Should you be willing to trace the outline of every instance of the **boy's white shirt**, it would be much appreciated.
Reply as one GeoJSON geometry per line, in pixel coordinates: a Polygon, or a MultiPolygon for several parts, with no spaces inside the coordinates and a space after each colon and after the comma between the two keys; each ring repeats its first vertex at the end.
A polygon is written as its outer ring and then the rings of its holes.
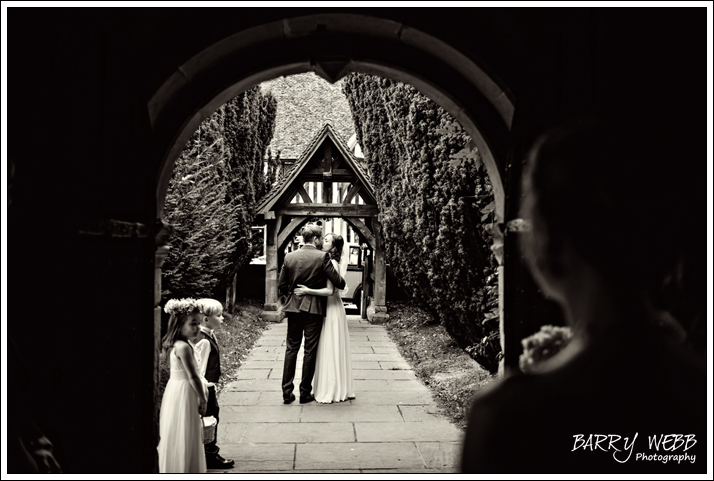
{"type": "MultiPolygon", "coordinates": [[[[200,375],[203,377],[205,382],[207,386],[214,386],[214,383],[205,380],[205,375],[207,367],[207,363],[209,355],[211,351],[211,347],[210,342],[206,339],[202,339],[196,344],[195,349],[197,356],[198,366],[200,375]]],[[[212,331],[204,326],[200,326],[201,331],[209,335],[212,335],[212,331]]]]}

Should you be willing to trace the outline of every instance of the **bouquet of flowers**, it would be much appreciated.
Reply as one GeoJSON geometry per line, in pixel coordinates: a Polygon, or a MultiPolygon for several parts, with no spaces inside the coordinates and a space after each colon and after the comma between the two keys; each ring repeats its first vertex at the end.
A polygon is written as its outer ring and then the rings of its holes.
{"type": "Polygon", "coordinates": [[[524,373],[531,373],[535,371],[538,364],[560,352],[572,339],[572,333],[570,327],[561,327],[550,325],[545,325],[540,327],[540,331],[528,337],[522,339],[523,353],[519,358],[519,368],[524,373]]]}

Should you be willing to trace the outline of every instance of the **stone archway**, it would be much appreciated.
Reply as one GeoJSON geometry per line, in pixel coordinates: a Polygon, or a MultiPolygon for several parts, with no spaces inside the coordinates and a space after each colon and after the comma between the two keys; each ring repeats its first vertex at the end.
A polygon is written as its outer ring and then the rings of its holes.
{"type": "MultiPolygon", "coordinates": [[[[514,107],[509,89],[468,56],[437,38],[404,24],[387,19],[352,13],[322,13],[313,15],[297,16],[270,23],[255,25],[235,33],[202,50],[178,67],[151,97],[147,105],[151,126],[155,134],[156,152],[161,158],[156,194],[157,219],[161,222],[165,195],[175,160],[198,125],[229,99],[263,81],[282,76],[312,71],[333,83],[353,71],[381,76],[408,83],[439,104],[455,118],[472,138],[472,146],[478,149],[493,186],[496,221],[503,224],[505,212],[504,179],[509,130],[513,117],[514,107]]],[[[160,292],[160,271],[163,255],[158,245],[155,285],[160,292]]],[[[504,341],[503,304],[499,295],[502,347],[504,341]]],[[[499,266],[499,284],[503,284],[503,266],[499,266]]],[[[159,315],[159,298],[155,297],[155,316],[159,315]]]]}
{"type": "MultiPolygon", "coordinates": [[[[255,24],[209,46],[179,66],[150,97],[147,106],[154,143],[154,156],[160,160],[156,176],[156,218],[161,226],[164,200],[175,161],[195,129],[221,105],[238,94],[264,81],[283,76],[312,71],[333,83],[351,72],[366,73],[408,83],[443,107],[461,124],[472,140],[472,146],[478,149],[493,186],[496,222],[504,223],[506,204],[504,183],[510,131],[514,108],[511,91],[473,59],[437,38],[404,24],[382,18],[351,13],[326,13],[316,15],[298,16],[266,24],[255,24]]],[[[155,292],[160,292],[163,251],[158,243],[155,264],[155,292]]],[[[156,295],[154,301],[155,324],[159,325],[160,297],[156,295]]],[[[503,347],[505,335],[501,322],[501,342],[503,347]]],[[[503,269],[502,265],[498,272],[501,285],[503,269]]],[[[376,221],[371,232],[380,228],[376,221]]],[[[498,298],[503,313],[502,295],[498,298]]]]}
{"type": "Polygon", "coordinates": [[[147,105],[152,126],[159,138],[158,148],[162,159],[157,191],[157,217],[162,217],[163,201],[175,160],[195,128],[221,105],[239,93],[263,81],[282,76],[312,71],[333,83],[352,71],[382,76],[409,83],[448,111],[467,131],[481,155],[493,185],[497,220],[503,222],[505,200],[503,182],[504,171],[505,141],[513,117],[514,107],[509,90],[470,58],[437,38],[403,24],[377,17],[356,14],[326,13],[292,18],[263,25],[257,25],[232,35],[198,53],[178,68],[153,95],[147,105]]]}
{"type": "MultiPolygon", "coordinates": [[[[507,184],[505,222],[518,216],[523,150],[531,135],[551,120],[596,108],[641,105],[644,112],[662,116],[662,104],[651,99],[676,100],[681,107],[668,117],[696,132],[697,102],[682,102],[680,92],[691,91],[698,68],[678,52],[693,52],[701,42],[694,25],[699,15],[691,9],[650,10],[651,22],[637,22],[640,14],[618,9],[371,9],[322,7],[318,8],[72,9],[14,9],[7,19],[12,23],[12,90],[7,109],[17,127],[8,132],[8,158],[16,168],[7,215],[13,255],[8,257],[8,336],[26,343],[32,386],[47,409],[42,417],[58,432],[67,452],[69,471],[97,472],[122,465],[128,473],[156,470],[156,370],[159,336],[153,317],[156,242],[162,243],[161,225],[154,225],[163,197],[158,186],[172,170],[172,148],[222,101],[216,98],[233,88],[226,96],[271,77],[321,69],[328,77],[342,67],[404,79],[435,99],[448,98],[449,109],[472,134],[478,128],[490,148],[502,181],[507,184]],[[76,312],[91,328],[78,331],[50,316],[34,316],[32,336],[26,336],[26,306],[66,306],[67,299],[79,299],[83,308],[76,312]],[[120,326],[130,368],[106,352],[120,326]],[[109,403],[76,403],[76,397],[93,379],[113,379],[113,383],[92,382],[92,392],[109,403]],[[75,419],[94,419],[94,432],[107,443],[90,443],[75,419]],[[498,100],[511,103],[517,94],[518,106],[512,120],[498,100]],[[663,38],[658,26],[666,24],[673,34],[663,38]],[[74,352],[65,348],[80,340],[84,349],[74,352]],[[51,286],[38,292],[38,280],[51,286]],[[492,83],[478,81],[484,71],[492,83]]],[[[517,366],[520,340],[550,318],[518,250],[519,233],[505,236],[507,363],[517,366]]],[[[684,225],[698,225],[703,204],[690,203],[684,225]]],[[[697,172],[699,155],[679,155],[678,167],[697,172]]],[[[686,243],[699,249],[704,240],[686,243]]]]}
{"type": "MultiPolygon", "coordinates": [[[[405,80],[443,104],[473,136],[478,129],[489,148],[506,190],[504,222],[519,216],[523,152],[530,137],[551,120],[593,109],[641,105],[644,112],[662,116],[662,99],[682,107],[666,117],[696,133],[697,103],[682,101],[678,93],[692,91],[698,67],[681,54],[702,45],[696,25],[698,14],[691,9],[648,11],[652,21],[638,22],[639,13],[618,9],[500,9],[496,8],[424,9],[320,8],[70,9],[14,9],[7,19],[12,23],[12,92],[6,108],[16,127],[8,133],[8,158],[16,168],[7,216],[13,255],[8,257],[8,335],[26,343],[32,384],[46,408],[45,421],[63,437],[69,465],[73,471],[100,472],[108,466],[124,466],[128,473],[156,470],[156,369],[159,335],[153,316],[156,242],[162,243],[161,225],[154,225],[163,197],[161,185],[172,171],[175,145],[181,147],[200,120],[232,94],[268,78],[321,69],[327,77],[339,75],[346,68],[405,80]],[[81,299],[80,315],[91,327],[80,332],[48,315],[32,318],[33,336],[26,336],[26,306],[65,306],[68,299],[81,299]],[[130,367],[105,354],[120,325],[130,367]],[[93,392],[110,403],[76,403],[76,394],[86,388],[89,379],[113,379],[113,383],[93,382],[93,392]],[[106,443],[91,443],[74,420],[92,418],[106,443]],[[82,340],[82,351],[68,351],[65,347],[82,340]],[[658,26],[666,24],[674,34],[662,37],[658,26]],[[512,110],[512,90],[518,99],[515,115],[512,110]],[[52,285],[38,293],[38,280],[52,285]],[[106,407],[119,407],[105,417],[106,407]]],[[[535,331],[552,314],[537,306],[546,302],[534,284],[518,248],[519,232],[505,236],[506,364],[517,366],[521,338],[535,331]]],[[[678,155],[678,167],[697,172],[699,155],[678,155]]],[[[686,206],[687,226],[706,216],[696,202],[686,206]]],[[[699,250],[704,240],[686,243],[699,250]]]]}

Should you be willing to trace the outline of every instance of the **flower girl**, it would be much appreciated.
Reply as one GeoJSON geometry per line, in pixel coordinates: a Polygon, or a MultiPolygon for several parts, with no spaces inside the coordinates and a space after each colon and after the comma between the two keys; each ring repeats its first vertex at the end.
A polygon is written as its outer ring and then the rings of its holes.
{"type": "Polygon", "coordinates": [[[162,341],[162,352],[168,354],[171,371],[170,377],[163,395],[160,413],[160,438],[158,449],[160,473],[206,473],[206,460],[204,454],[202,424],[200,416],[205,414],[207,403],[207,391],[198,371],[193,349],[188,340],[195,337],[198,333],[200,324],[199,318],[200,314],[199,306],[194,299],[170,299],[164,309],[170,316],[167,332],[162,341]]]}

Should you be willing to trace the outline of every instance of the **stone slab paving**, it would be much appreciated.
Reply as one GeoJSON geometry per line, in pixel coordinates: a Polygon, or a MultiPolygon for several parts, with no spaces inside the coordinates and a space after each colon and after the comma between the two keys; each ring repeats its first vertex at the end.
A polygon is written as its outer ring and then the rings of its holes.
{"type": "MultiPolygon", "coordinates": [[[[437,413],[436,405],[429,390],[420,382],[388,336],[383,326],[373,325],[351,314],[347,319],[350,331],[352,367],[356,398],[340,403],[327,404],[294,402],[288,405],[282,403],[281,383],[287,322],[269,325],[239,370],[237,378],[220,393],[221,419],[218,434],[218,441],[223,457],[236,459],[235,467],[230,470],[209,470],[209,472],[282,474],[323,473],[426,474],[457,473],[463,432],[437,413]]],[[[295,384],[296,391],[301,377],[302,347],[298,356],[295,384]]]]}

